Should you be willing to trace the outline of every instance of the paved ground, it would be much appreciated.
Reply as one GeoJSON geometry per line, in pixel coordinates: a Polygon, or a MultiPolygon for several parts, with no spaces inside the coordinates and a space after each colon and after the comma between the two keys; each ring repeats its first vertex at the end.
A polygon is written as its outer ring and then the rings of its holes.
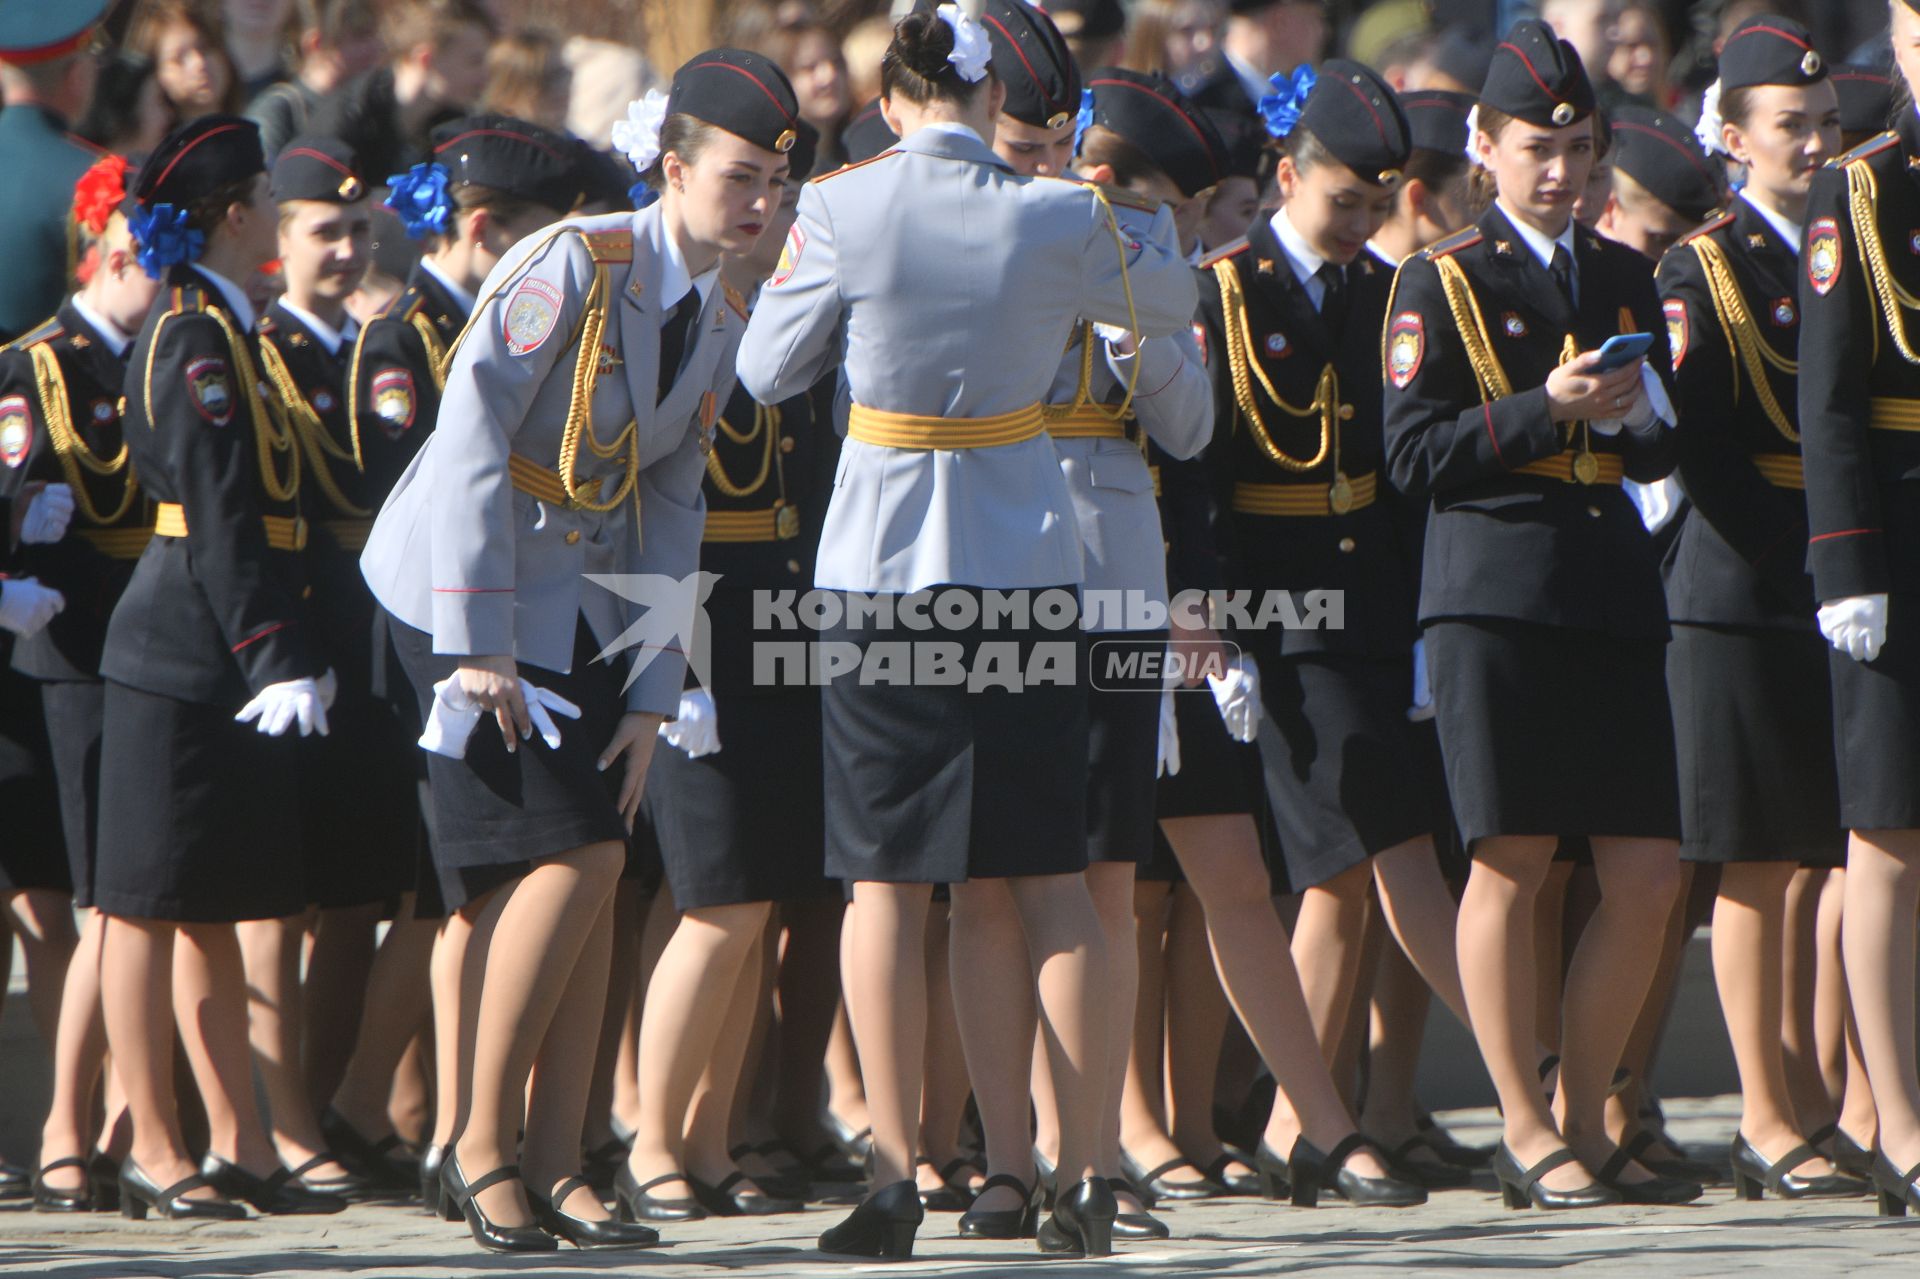
{"type": "MultiPolygon", "coordinates": [[[[1915,1274],[1920,1222],[1880,1222],[1867,1198],[1808,1206],[1735,1203],[1727,1187],[1714,1188],[1700,1205],[1664,1210],[1620,1208],[1568,1215],[1502,1211],[1489,1179],[1474,1189],[1439,1194],[1427,1207],[1400,1212],[1327,1207],[1310,1212],[1241,1198],[1180,1208],[1166,1214],[1178,1237],[1168,1243],[1132,1248],[1109,1261],[1048,1261],[1045,1273],[1064,1277],[1178,1275],[1461,1275],[1478,1270],[1655,1276],[1915,1274]]],[[[1029,1245],[963,1242],[951,1234],[951,1217],[934,1217],[922,1232],[918,1258],[908,1266],[851,1265],[823,1258],[811,1249],[813,1237],[846,1210],[832,1207],[751,1224],[711,1221],[670,1228],[671,1247],[640,1254],[563,1253],[528,1259],[493,1257],[475,1249],[462,1230],[398,1208],[358,1207],[339,1217],[188,1226],[105,1217],[62,1219],[20,1211],[0,1212],[0,1275],[32,1275],[58,1279],[222,1279],[227,1276],[339,1277],[508,1275],[533,1279],[587,1272],[620,1272],[670,1279],[735,1272],[764,1275],[911,1274],[982,1276],[1029,1272],[1038,1259],[1029,1245]]],[[[1736,1116],[1731,1098],[1668,1102],[1674,1132],[1703,1157],[1723,1150],[1736,1116]]],[[[1461,1139],[1492,1141],[1489,1111],[1469,1111],[1446,1117],[1461,1139]]]]}

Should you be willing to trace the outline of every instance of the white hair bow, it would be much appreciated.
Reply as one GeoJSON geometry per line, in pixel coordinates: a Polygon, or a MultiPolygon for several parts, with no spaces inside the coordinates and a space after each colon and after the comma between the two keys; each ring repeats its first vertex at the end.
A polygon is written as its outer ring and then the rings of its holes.
{"type": "Polygon", "coordinates": [[[949,25],[953,32],[954,46],[947,59],[961,77],[971,83],[978,83],[986,77],[992,50],[987,34],[977,21],[954,2],[938,5],[936,12],[938,17],[949,25]]]}
{"type": "Polygon", "coordinates": [[[645,97],[629,104],[626,118],[614,122],[611,132],[611,142],[614,148],[624,153],[637,170],[644,174],[659,157],[661,133],[667,111],[668,95],[657,88],[649,90],[645,97]]]}
{"type": "Polygon", "coordinates": [[[1465,152],[1470,164],[1475,167],[1485,167],[1476,145],[1480,130],[1480,109],[1477,103],[1470,109],[1467,118],[1467,140],[1465,152]]]}
{"type": "Polygon", "coordinates": [[[1723,121],[1720,106],[1722,91],[1722,82],[1717,78],[1704,92],[1701,105],[1701,113],[1694,131],[1697,140],[1708,155],[1725,154],[1725,145],[1722,137],[1723,121]]]}

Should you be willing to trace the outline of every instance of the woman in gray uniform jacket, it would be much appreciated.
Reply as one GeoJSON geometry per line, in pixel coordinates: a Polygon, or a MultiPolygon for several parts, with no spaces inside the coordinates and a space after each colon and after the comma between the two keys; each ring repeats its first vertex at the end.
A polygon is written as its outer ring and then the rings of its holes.
{"type": "MultiPolygon", "coordinates": [[[[1030,950],[1062,1112],[1059,1207],[1038,1238],[1045,1251],[1105,1253],[1116,1205],[1095,1167],[1101,1076],[1107,1049],[1106,949],[1085,883],[1086,695],[1072,680],[969,691],[967,684],[891,681],[867,664],[888,652],[889,626],[869,623],[911,594],[942,586],[940,613],[979,623],[937,635],[967,672],[1014,648],[1023,672],[1077,651],[1073,625],[1048,633],[1036,619],[1083,578],[1075,512],[1039,410],[1068,339],[1083,316],[1158,337],[1187,330],[1197,295],[1163,212],[1146,240],[1121,236],[1103,199],[1085,186],[1015,176],[987,146],[1005,90],[989,76],[987,36],[957,7],[903,18],[883,62],[883,113],[904,141],[878,158],[807,186],[782,265],[763,292],[739,354],[740,379],[759,401],[771,403],[808,387],[841,352],[852,401],[847,438],[824,526],[815,585],[861,604],[863,626],[830,626],[822,637],[858,654],[863,668],[830,681],[824,701],[829,874],[853,882],[856,908],[845,978],[873,1121],[877,1193],[820,1241],[825,1251],[906,1256],[922,1213],[913,1170],[926,1010],[922,945],[931,884],[952,883],[957,917],[965,918],[971,879],[1005,880],[1030,950]],[[1003,591],[1032,613],[991,628],[979,615],[1003,591]]],[[[954,992],[975,1082],[1025,1075],[1030,1045],[1018,1031],[1029,992],[962,980],[954,992]]],[[[1023,1133],[988,1132],[989,1171],[1031,1178],[1023,1133]]],[[[904,617],[900,638],[929,637],[904,617]]]]}
{"type": "Polygon", "coordinates": [[[435,431],[398,482],[370,537],[362,568],[392,620],[395,647],[423,705],[434,811],[434,859],[446,904],[475,920],[468,972],[484,971],[469,1060],[468,1110],[441,1178],[481,1245],[527,1252],[556,1246],[534,1223],[579,1245],[633,1246],[657,1240],[651,1228],[612,1222],[578,1172],[585,1104],[611,956],[612,900],[659,722],[678,707],[704,511],[700,488],[709,433],[730,387],[745,304],[717,281],[720,254],[748,250],[778,203],[797,113],[786,77],[760,56],[722,48],[698,56],[676,74],[647,179],[663,197],[641,213],[570,220],[522,242],[493,270],[452,361],[435,431]],[[524,1120],[525,1198],[513,1156],[524,1120]],[[540,1079],[523,1111],[527,1078],[537,1056],[540,1079]]]}

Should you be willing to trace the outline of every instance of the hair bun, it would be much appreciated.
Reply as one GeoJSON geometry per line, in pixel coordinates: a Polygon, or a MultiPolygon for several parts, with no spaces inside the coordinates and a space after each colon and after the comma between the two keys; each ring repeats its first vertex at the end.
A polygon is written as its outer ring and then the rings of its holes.
{"type": "Polygon", "coordinates": [[[933,81],[941,78],[953,69],[948,59],[954,48],[954,35],[951,27],[931,11],[917,10],[904,17],[896,26],[891,52],[900,65],[926,80],[933,81]]]}

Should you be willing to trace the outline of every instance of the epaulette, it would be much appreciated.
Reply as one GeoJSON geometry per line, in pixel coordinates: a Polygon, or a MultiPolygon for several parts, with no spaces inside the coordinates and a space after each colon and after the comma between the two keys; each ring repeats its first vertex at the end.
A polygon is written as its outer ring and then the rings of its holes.
{"type": "Polygon", "coordinates": [[[279,326],[277,321],[270,315],[262,315],[258,321],[258,331],[263,336],[270,336],[277,332],[279,326]]]}
{"type": "Polygon", "coordinates": [[[1428,261],[1448,256],[1483,242],[1484,236],[1477,227],[1470,227],[1441,240],[1421,251],[1421,256],[1428,261]]]}
{"type": "Polygon", "coordinates": [[[1870,157],[1886,150],[1899,142],[1899,133],[1892,131],[1887,131],[1869,139],[1858,146],[1828,162],[1827,168],[1843,168],[1856,161],[1870,157]]]}
{"type": "Polygon", "coordinates": [[[1159,202],[1150,200],[1136,193],[1114,185],[1099,183],[1084,179],[1069,178],[1065,180],[1100,192],[1109,204],[1151,214],[1156,214],[1161,206],[1159,202]]]}
{"type": "Polygon", "coordinates": [[[744,295],[736,288],[730,284],[722,282],[723,296],[727,304],[742,320],[746,320],[749,316],[747,301],[744,295]]]}
{"type": "Polygon", "coordinates": [[[1676,248],[1690,243],[1694,240],[1730,225],[1735,221],[1735,213],[1729,209],[1715,214],[1702,224],[1684,235],[1675,243],[1676,248]]]}
{"type": "Polygon", "coordinates": [[[634,254],[632,233],[630,229],[595,232],[580,231],[576,233],[587,248],[593,261],[597,264],[627,264],[632,262],[634,254]]]}
{"type": "Polygon", "coordinates": [[[0,350],[24,350],[35,345],[47,342],[64,334],[64,328],[57,316],[50,317],[39,325],[6,344],[0,350]]]}
{"type": "Polygon", "coordinates": [[[1218,247],[1210,253],[1202,257],[1198,265],[1203,268],[1211,267],[1216,263],[1246,251],[1250,246],[1250,240],[1243,236],[1218,247]]]}
{"type": "Polygon", "coordinates": [[[848,173],[886,158],[901,154],[897,147],[888,149],[865,159],[848,163],[835,170],[810,179],[810,183],[817,184],[848,173]]]}

